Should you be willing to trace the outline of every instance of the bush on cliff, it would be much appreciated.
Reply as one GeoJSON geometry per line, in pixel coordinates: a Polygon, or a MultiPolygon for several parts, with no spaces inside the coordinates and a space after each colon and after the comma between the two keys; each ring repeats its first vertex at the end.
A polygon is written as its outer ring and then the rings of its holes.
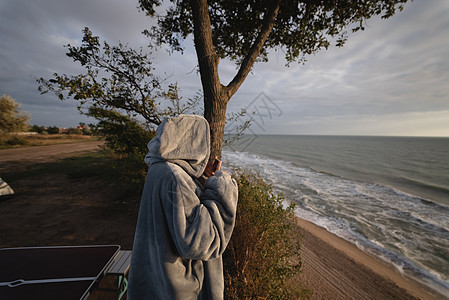
{"type": "Polygon", "coordinates": [[[300,249],[300,233],[295,221],[293,204],[285,208],[282,206],[283,197],[274,193],[271,186],[258,175],[238,170],[234,175],[239,185],[239,200],[235,228],[229,244],[223,256],[225,283],[225,298],[230,299],[288,299],[299,292],[288,283],[290,279],[299,272],[301,266],[300,249]]]}

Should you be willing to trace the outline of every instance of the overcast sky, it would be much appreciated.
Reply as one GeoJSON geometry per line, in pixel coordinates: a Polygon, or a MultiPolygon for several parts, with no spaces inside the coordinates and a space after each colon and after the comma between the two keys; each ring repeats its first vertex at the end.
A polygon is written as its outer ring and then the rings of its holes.
{"type": "MultiPolygon", "coordinates": [[[[388,20],[373,19],[368,21],[365,31],[352,34],[343,48],[332,47],[309,57],[305,65],[293,64],[287,68],[280,51],[270,53],[270,63],[259,63],[229,103],[228,111],[236,111],[243,107],[256,112],[256,121],[251,129],[256,133],[285,134],[393,135],[418,136],[449,136],[449,0],[416,0],[405,5],[405,9],[388,20]]],[[[52,94],[40,95],[37,89],[36,79],[40,77],[50,78],[52,73],[80,74],[83,70],[66,56],[65,44],[79,45],[82,37],[82,29],[87,26],[97,35],[113,44],[120,41],[134,47],[146,46],[148,41],[140,32],[149,27],[151,20],[137,10],[137,1],[109,0],[0,0],[0,94],[8,94],[22,104],[22,110],[31,113],[31,124],[65,127],[74,126],[87,120],[77,112],[75,100],[61,102],[52,94]]],[[[197,63],[192,43],[188,41],[184,55],[177,54],[169,55],[165,50],[154,53],[156,66],[160,73],[173,74],[170,81],[177,81],[185,97],[193,96],[201,87],[199,76],[195,71],[197,63]]],[[[236,71],[231,62],[221,61],[220,72],[222,83],[227,84],[236,71]]]]}

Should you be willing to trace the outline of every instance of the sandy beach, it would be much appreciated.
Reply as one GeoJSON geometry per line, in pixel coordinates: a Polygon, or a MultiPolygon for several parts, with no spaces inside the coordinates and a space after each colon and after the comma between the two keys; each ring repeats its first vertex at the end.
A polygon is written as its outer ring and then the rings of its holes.
{"type": "Polygon", "coordinates": [[[303,266],[300,278],[304,285],[313,290],[312,299],[445,299],[444,296],[433,293],[421,284],[409,278],[406,278],[390,265],[373,256],[366,254],[354,245],[318,226],[305,220],[298,218],[298,223],[303,230],[303,237],[302,252],[303,266]]]}

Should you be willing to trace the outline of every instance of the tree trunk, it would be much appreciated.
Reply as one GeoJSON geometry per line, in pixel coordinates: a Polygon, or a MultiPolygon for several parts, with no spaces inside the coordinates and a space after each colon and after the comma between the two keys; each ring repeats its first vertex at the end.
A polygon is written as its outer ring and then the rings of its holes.
{"type": "Polygon", "coordinates": [[[264,23],[249,52],[244,59],[237,74],[227,87],[220,83],[218,71],[219,59],[214,48],[212,36],[211,23],[209,13],[207,0],[190,0],[191,4],[194,28],[194,40],[200,71],[203,90],[204,102],[204,115],[210,125],[211,145],[211,150],[210,157],[216,156],[221,158],[227,104],[234,93],[238,90],[250,71],[266,40],[272,29],[279,10],[280,0],[273,1],[267,11],[264,17],[264,23]]]}
{"type": "Polygon", "coordinates": [[[220,95],[207,95],[205,92],[204,97],[204,115],[210,126],[211,146],[211,150],[210,157],[213,158],[215,154],[221,160],[221,156],[224,130],[226,118],[226,112],[228,99],[224,97],[223,93],[220,95]]]}
{"type": "Polygon", "coordinates": [[[224,91],[225,87],[220,83],[218,71],[219,58],[215,51],[212,40],[211,24],[208,9],[208,5],[207,0],[191,0],[194,25],[194,39],[196,52],[197,54],[203,90],[204,104],[205,111],[204,115],[210,125],[211,145],[211,158],[215,155],[221,157],[224,128],[226,117],[226,109],[229,98],[224,91]]]}

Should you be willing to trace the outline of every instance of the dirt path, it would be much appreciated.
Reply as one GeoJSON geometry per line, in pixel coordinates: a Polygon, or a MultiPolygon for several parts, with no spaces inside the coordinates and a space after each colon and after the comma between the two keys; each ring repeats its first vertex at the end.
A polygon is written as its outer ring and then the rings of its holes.
{"type": "Polygon", "coordinates": [[[14,247],[52,245],[67,245],[119,243],[127,249],[131,249],[136,215],[134,209],[128,210],[128,206],[114,207],[115,189],[93,176],[71,176],[65,171],[38,171],[38,177],[35,170],[41,170],[43,162],[49,162],[87,152],[97,151],[100,141],[69,144],[65,144],[0,150],[0,174],[15,191],[15,196],[0,199],[0,247],[14,247]],[[16,172],[22,170],[34,175],[19,176],[8,181],[8,174],[16,172]]]}
{"type": "Polygon", "coordinates": [[[67,144],[63,144],[43,146],[26,147],[20,148],[4,149],[0,150],[0,163],[15,161],[32,161],[45,162],[50,161],[61,158],[67,157],[68,154],[73,154],[74,152],[89,151],[94,151],[98,150],[99,145],[103,143],[102,141],[90,141],[86,142],[67,144]]]}

